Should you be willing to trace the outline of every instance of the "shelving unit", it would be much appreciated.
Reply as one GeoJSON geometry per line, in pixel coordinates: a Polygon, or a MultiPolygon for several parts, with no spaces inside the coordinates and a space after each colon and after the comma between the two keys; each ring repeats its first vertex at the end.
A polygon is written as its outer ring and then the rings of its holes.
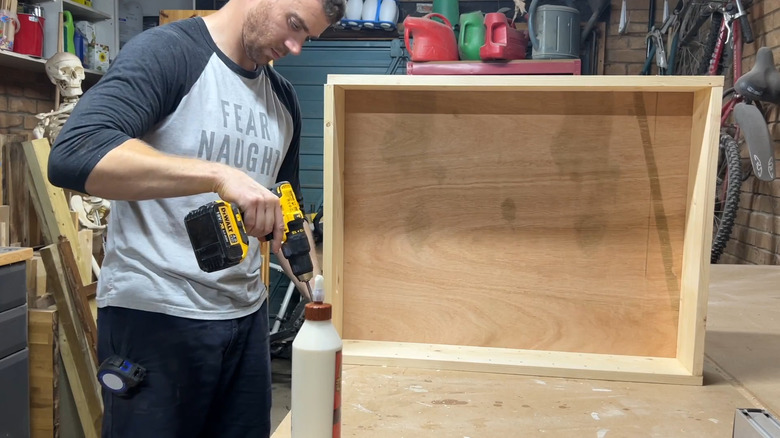
{"type": "Polygon", "coordinates": [[[63,0],[63,9],[71,12],[73,16],[74,20],[83,20],[96,22],[102,20],[112,20],[113,15],[95,9],[70,0],[63,0]]]}
{"type": "MultiPolygon", "coordinates": [[[[0,69],[4,68],[19,69],[29,71],[44,71],[44,66],[47,59],[38,58],[13,52],[2,50],[0,50],[0,69]]],[[[85,81],[90,82],[96,82],[104,73],[99,71],[90,69],[85,69],[85,81]]]]}
{"type": "Polygon", "coordinates": [[[47,59],[57,52],[58,22],[59,14],[64,11],[69,11],[72,15],[74,21],[88,21],[94,24],[97,43],[107,45],[110,51],[110,58],[114,58],[118,51],[118,29],[116,20],[118,9],[118,0],[93,0],[92,7],[86,6],[71,0],[27,0],[30,2],[41,6],[45,20],[44,31],[44,38],[43,57],[47,59]]]}

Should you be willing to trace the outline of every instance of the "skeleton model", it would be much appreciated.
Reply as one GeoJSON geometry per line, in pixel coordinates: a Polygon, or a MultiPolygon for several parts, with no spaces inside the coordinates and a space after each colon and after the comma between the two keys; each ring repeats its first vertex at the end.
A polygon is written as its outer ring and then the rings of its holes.
{"type": "Polygon", "coordinates": [[[47,138],[52,145],[62,127],[68,118],[82,94],[81,83],[85,76],[83,67],[80,60],[75,55],[65,52],[59,52],[50,58],[45,65],[46,73],[50,79],[58,88],[63,101],[57,110],[47,113],[42,113],[35,116],[41,121],[33,131],[34,138],[47,138]]]}
{"type": "MultiPolygon", "coordinates": [[[[50,58],[45,65],[46,72],[52,83],[56,85],[62,97],[63,101],[58,109],[51,112],[38,114],[36,116],[40,121],[33,131],[34,138],[46,138],[52,146],[62,127],[67,120],[82,94],[81,83],[85,77],[84,70],[80,60],[75,55],[65,52],[59,52],[50,58]]],[[[70,201],[71,208],[76,212],[82,225],[90,229],[97,230],[105,229],[104,219],[108,213],[110,206],[109,202],[99,197],[73,195],[70,201]]]]}

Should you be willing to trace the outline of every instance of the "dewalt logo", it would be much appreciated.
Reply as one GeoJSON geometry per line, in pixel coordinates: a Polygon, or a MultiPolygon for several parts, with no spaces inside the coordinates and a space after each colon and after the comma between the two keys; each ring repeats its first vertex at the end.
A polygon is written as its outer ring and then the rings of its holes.
{"type": "Polygon", "coordinates": [[[229,215],[227,206],[221,206],[219,209],[224,226],[228,236],[234,236],[236,232],[232,221],[229,215]]]}

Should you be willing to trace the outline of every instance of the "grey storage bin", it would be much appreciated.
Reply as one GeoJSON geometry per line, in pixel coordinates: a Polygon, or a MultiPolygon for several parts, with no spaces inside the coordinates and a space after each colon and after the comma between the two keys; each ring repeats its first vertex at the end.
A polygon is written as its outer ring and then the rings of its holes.
{"type": "Polygon", "coordinates": [[[27,306],[23,305],[0,313],[0,359],[22,350],[27,347],[27,306]]]}
{"type": "Polygon", "coordinates": [[[0,266],[0,313],[26,304],[26,262],[18,262],[8,265],[0,266]]]}
{"type": "Polygon", "coordinates": [[[25,349],[0,360],[0,437],[9,438],[26,438],[30,436],[30,419],[29,408],[30,402],[29,395],[28,362],[29,350],[25,349]]]}

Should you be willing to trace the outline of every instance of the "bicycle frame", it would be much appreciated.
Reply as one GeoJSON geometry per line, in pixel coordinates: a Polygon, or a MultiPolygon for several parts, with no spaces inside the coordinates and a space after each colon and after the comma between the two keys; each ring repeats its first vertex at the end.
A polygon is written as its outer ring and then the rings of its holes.
{"type": "MultiPolygon", "coordinates": [[[[725,132],[731,126],[728,122],[732,115],[735,121],[733,135],[735,140],[743,136],[747,147],[752,169],[757,178],[764,181],[774,180],[774,148],[767,128],[758,128],[765,125],[764,116],[749,102],[734,89],[733,94],[722,107],[721,120],[721,131],[725,132]],[[750,107],[743,107],[734,115],[735,108],[742,104],[748,104],[750,107]],[[750,131],[745,128],[749,126],[753,126],[750,131]]],[[[742,77],[742,50],[743,38],[740,20],[735,19],[731,21],[731,34],[733,49],[733,60],[734,84],[742,77]]],[[[728,21],[725,16],[719,28],[718,38],[708,68],[707,75],[715,75],[724,53],[729,35],[728,21]]]]}
{"type": "MultiPolygon", "coordinates": [[[[733,57],[732,61],[735,83],[742,75],[742,37],[740,24],[738,20],[732,21],[732,28],[731,35],[733,39],[733,57]]],[[[728,36],[728,21],[724,19],[719,30],[718,39],[710,63],[707,74],[710,75],[716,75],[718,66],[726,47],[726,40],[728,36]]],[[[733,97],[722,107],[721,122],[721,126],[724,126],[731,115],[736,104],[741,102],[745,99],[735,93],[733,97]]],[[[738,137],[738,130],[735,136],[738,137]]]]}

